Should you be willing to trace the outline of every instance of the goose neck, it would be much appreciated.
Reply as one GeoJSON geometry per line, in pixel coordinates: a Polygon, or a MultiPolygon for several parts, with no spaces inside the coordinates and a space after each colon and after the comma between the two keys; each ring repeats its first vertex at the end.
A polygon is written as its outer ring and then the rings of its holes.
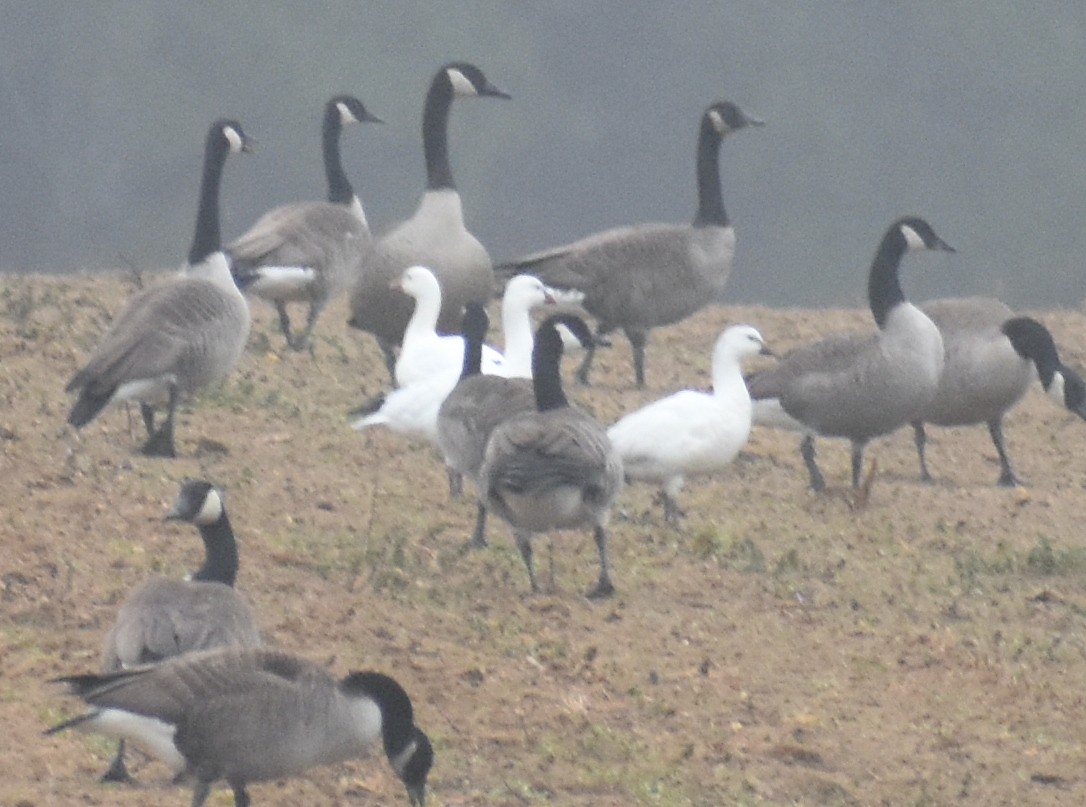
{"type": "Polygon", "coordinates": [[[560,361],[563,349],[560,335],[554,327],[542,330],[537,336],[532,358],[533,389],[538,411],[544,412],[569,406],[568,401],[563,390],[560,369],[560,361]]]}
{"type": "Polygon", "coordinates": [[[507,377],[530,378],[532,373],[531,358],[533,347],[533,337],[530,318],[527,311],[519,304],[503,301],[502,316],[504,339],[504,360],[507,377]]]}
{"type": "Polygon", "coordinates": [[[212,254],[221,249],[219,197],[222,174],[229,147],[220,133],[216,129],[209,136],[206,144],[194,237],[188,258],[188,264],[193,265],[199,264],[212,254]]]}
{"type": "Polygon", "coordinates": [[[415,305],[413,313],[408,323],[405,334],[405,341],[408,334],[428,334],[436,331],[440,313],[441,301],[440,286],[436,285],[436,280],[434,289],[428,286],[415,298],[415,305]]]}
{"type": "Polygon", "coordinates": [[[901,261],[907,246],[897,230],[893,228],[883,239],[877,251],[870,270],[868,289],[868,294],[870,309],[879,328],[883,328],[893,308],[905,302],[905,297],[900,284],[899,269],[901,261]]]}
{"type": "Polygon", "coordinates": [[[355,197],[354,190],[342,167],[340,142],[342,130],[341,114],[335,104],[329,104],[326,110],[322,127],[322,154],[328,189],[328,200],[333,203],[350,205],[355,197]]]}
{"type": "Polygon", "coordinates": [[[196,581],[219,582],[232,587],[235,583],[239,564],[238,553],[234,534],[225,511],[218,520],[209,525],[201,525],[199,529],[205,548],[205,559],[203,565],[191,578],[196,581]]]}
{"type": "Polygon", "coordinates": [[[447,77],[443,71],[432,83],[425,101],[423,117],[423,139],[427,176],[427,188],[431,190],[455,187],[449,162],[447,145],[448,133],[448,123],[453,97],[453,93],[447,77]]]}
{"type": "Polygon", "coordinates": [[[698,204],[697,214],[694,222],[695,226],[727,226],[729,222],[724,206],[719,169],[719,149],[722,139],[708,118],[703,118],[698,141],[696,157],[698,204]]]}
{"type": "Polygon", "coordinates": [[[481,374],[483,338],[480,334],[468,331],[463,337],[465,343],[462,368],[460,378],[464,379],[481,374]]]}

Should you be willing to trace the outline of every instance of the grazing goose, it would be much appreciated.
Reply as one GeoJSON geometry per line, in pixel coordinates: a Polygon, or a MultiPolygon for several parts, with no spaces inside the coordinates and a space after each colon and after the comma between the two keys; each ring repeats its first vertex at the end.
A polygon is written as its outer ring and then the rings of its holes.
{"type": "MultiPolygon", "coordinates": [[[[259,630],[249,606],[234,588],[238,567],[238,553],[234,535],[219,491],[207,481],[189,480],[184,482],[173,506],[165,516],[166,520],[181,520],[197,525],[204,544],[205,554],[203,565],[187,581],[157,576],[142,584],[124,602],[103,642],[103,670],[107,673],[160,661],[181,654],[227,646],[250,648],[261,645],[259,630]]],[[[124,760],[124,742],[122,738],[112,764],[103,776],[103,781],[131,781],[124,760]]]]}
{"type": "Polygon", "coordinates": [[[1081,378],[1061,362],[1051,334],[1041,323],[1029,318],[1015,318],[1011,309],[998,300],[987,298],[952,298],[927,302],[920,307],[941,330],[945,351],[945,364],[936,396],[912,422],[922,481],[933,481],[926,464],[925,449],[926,442],[925,423],[948,427],[985,423],[998,455],[1000,466],[999,486],[1014,486],[1021,483],[1012,468],[1003,438],[1002,421],[1005,414],[1019,402],[1033,381],[1039,379],[1045,391],[1061,405],[1086,419],[1081,378]]]}
{"type": "Polygon", "coordinates": [[[46,731],[49,735],[70,727],[130,739],[169,764],[180,777],[194,779],[192,807],[204,805],[214,781],[225,779],[232,789],[236,807],[249,807],[247,787],[248,783],[294,776],[311,767],[367,755],[380,738],[390,765],[407,788],[411,805],[424,806],[426,780],[433,761],[433,749],[425,733],[415,725],[411,701],[397,681],[378,672],[352,672],[338,682],[318,664],[277,651],[266,649],[224,649],[183,656],[160,664],[102,674],[74,675],[56,679],[91,706],[91,710],[46,731]]]}
{"type": "MultiPolygon", "coordinates": [[[[531,381],[524,378],[481,374],[482,341],[485,336],[489,321],[484,306],[473,302],[466,306],[462,329],[466,344],[463,367],[460,379],[441,404],[437,416],[437,444],[443,456],[453,485],[464,476],[471,478],[480,492],[477,507],[477,517],[470,547],[485,547],[485,525],[487,512],[478,476],[490,434],[498,424],[514,415],[536,410],[531,381]]],[[[511,283],[505,292],[508,299],[511,283]]]]}
{"type": "MultiPolygon", "coordinates": [[[[436,331],[442,302],[442,289],[434,273],[424,266],[414,266],[406,269],[392,286],[402,291],[415,301],[415,308],[404,332],[400,354],[395,363],[394,377],[397,385],[403,387],[441,375],[450,377],[449,390],[454,385],[463,364],[464,340],[460,335],[441,335],[436,331]]],[[[503,361],[502,354],[490,347],[483,347],[483,372],[499,374],[503,361]]]]}
{"type": "Polygon", "coordinates": [[[488,441],[479,475],[480,490],[487,506],[512,526],[519,551],[526,565],[533,592],[538,590],[532,557],[531,536],[537,532],[592,526],[599,555],[600,571],[597,585],[587,593],[590,598],[610,596],[614,590],[610,577],[606,546],[606,527],[611,506],[623,484],[622,462],[601,425],[588,414],[570,406],[561,386],[560,365],[563,343],[555,323],[562,322],[585,343],[593,339],[582,319],[560,315],[547,318],[537,331],[533,359],[533,389],[537,410],[512,416],[495,427],[488,441]]]}
{"type": "Polygon", "coordinates": [[[137,399],[149,438],[140,451],[147,456],[175,457],[174,420],[179,398],[224,379],[240,357],[249,332],[250,314],[246,301],[235,284],[221,246],[219,214],[219,188],[227,154],[250,150],[249,143],[236,121],[218,120],[212,124],[207,137],[195,233],[188,260],[179,278],[140,293],[128,303],[85,366],[70,381],[65,390],[80,392],[67,421],[77,429],[92,421],[108,404],[137,399]],[[165,423],[156,432],[152,404],[166,402],[167,410],[165,423]]]}
{"type": "Polygon", "coordinates": [[[906,300],[899,281],[899,264],[905,253],[914,250],[953,251],[922,218],[906,217],[894,222],[883,236],[871,266],[868,285],[869,305],[879,330],[876,334],[839,334],[793,351],[774,366],[751,377],[747,382],[754,404],[755,422],[770,425],[789,425],[806,433],[800,448],[814,491],[824,490],[825,482],[815,460],[814,435],[846,437],[852,442],[852,486],[859,486],[863,449],[870,439],[890,432],[915,419],[935,395],[943,367],[944,349],[939,330],[927,316],[906,300]]]}
{"type": "MultiPolygon", "coordinates": [[[[587,237],[572,244],[539,252],[498,266],[497,273],[504,276],[526,271],[536,275],[551,288],[580,290],[584,295],[582,306],[598,320],[598,336],[621,327],[632,347],[637,387],[644,387],[644,353],[649,329],[683,320],[708,304],[719,301],[731,270],[736,238],[723,204],[718,164],[720,143],[727,134],[749,126],[760,126],[763,122],[749,116],[730,102],[716,102],[702,114],[697,150],[698,210],[691,225],[645,224],[611,229],[587,237]]],[[[578,371],[579,382],[587,385],[594,351],[591,345],[578,371]]]]}
{"type": "Polygon", "coordinates": [[[442,66],[434,77],[425,101],[423,116],[423,136],[427,178],[427,186],[416,212],[377,241],[351,294],[350,326],[373,333],[380,344],[391,376],[394,365],[394,349],[401,344],[412,307],[409,298],[388,286],[408,266],[421,263],[432,268],[441,283],[442,299],[438,328],[450,333],[458,327],[464,305],[469,301],[486,302],[492,294],[493,276],[491,260],[485,248],[465,227],[460,196],[455,188],[447,154],[447,131],[452,102],[455,97],[510,98],[507,94],[496,88],[475,65],[457,62],[442,66]]]}
{"type": "Polygon", "coordinates": [[[749,325],[728,327],[717,339],[712,356],[712,393],[684,390],[649,404],[623,417],[608,430],[608,436],[622,460],[626,480],[648,481],[662,485],[665,522],[677,525],[679,512],[676,498],[687,476],[714,473],[731,463],[748,440],[751,426],[752,406],[740,365],[741,359],[758,354],[771,355],[759,332],[749,325]]]}
{"type": "Polygon", "coordinates": [[[359,122],[382,123],[381,119],[369,113],[361,101],[349,95],[336,95],[326,103],[322,129],[323,160],[328,187],[328,202],[307,202],[280,206],[266,213],[245,233],[227,247],[235,278],[240,288],[274,303],[288,347],[294,350],[307,350],[315,322],[326,304],[352,284],[364,254],[370,247],[371,237],[362,205],[343,169],[340,154],[340,136],[344,125],[359,122]],[[292,334],[287,308],[289,301],[309,301],[307,324],[301,334],[292,334]]]}

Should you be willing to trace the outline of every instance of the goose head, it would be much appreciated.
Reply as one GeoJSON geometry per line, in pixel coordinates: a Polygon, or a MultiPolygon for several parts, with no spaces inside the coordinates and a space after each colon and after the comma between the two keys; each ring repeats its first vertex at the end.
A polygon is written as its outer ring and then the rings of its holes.
{"type": "Polygon", "coordinates": [[[718,101],[707,108],[703,118],[703,124],[711,129],[716,135],[719,140],[729,134],[749,126],[764,126],[764,121],[746,113],[735,104],[728,101],[718,101]]]}
{"type": "Polygon", "coordinates": [[[736,325],[728,328],[718,337],[714,350],[714,358],[728,356],[738,360],[756,355],[774,355],[767,345],[758,330],[748,325],[736,325]]]}
{"type": "Polygon", "coordinates": [[[435,85],[442,83],[446,85],[450,94],[459,97],[490,97],[510,100],[511,96],[494,85],[477,66],[466,62],[452,62],[440,68],[434,80],[435,85]]]}
{"type": "Polygon", "coordinates": [[[540,305],[547,304],[555,304],[556,298],[552,291],[533,275],[518,275],[507,283],[503,297],[503,310],[509,308],[517,310],[530,310],[540,305]]]}
{"type": "Polygon", "coordinates": [[[914,216],[908,216],[900,219],[891,227],[887,237],[895,237],[900,239],[902,243],[902,251],[916,251],[925,250],[955,253],[957,251],[937,235],[932,227],[924,219],[914,216]]]}
{"type": "Polygon", "coordinates": [[[353,96],[347,95],[335,95],[328,101],[327,108],[334,120],[338,120],[340,126],[352,123],[385,123],[382,119],[368,111],[362,101],[353,96]]]}
{"type": "Polygon", "coordinates": [[[184,481],[173,505],[163,519],[168,521],[173,520],[184,521],[199,526],[205,526],[216,523],[222,517],[225,510],[221,494],[210,482],[203,480],[190,480],[184,481]]]}
{"type": "Polygon", "coordinates": [[[237,121],[230,119],[219,119],[213,123],[209,131],[208,140],[209,150],[219,150],[225,148],[226,153],[252,153],[255,141],[246,135],[237,121]]]}
{"type": "Polygon", "coordinates": [[[433,272],[424,266],[413,266],[406,269],[399,278],[391,282],[389,287],[401,291],[417,300],[419,299],[440,296],[440,284],[433,272]]]}

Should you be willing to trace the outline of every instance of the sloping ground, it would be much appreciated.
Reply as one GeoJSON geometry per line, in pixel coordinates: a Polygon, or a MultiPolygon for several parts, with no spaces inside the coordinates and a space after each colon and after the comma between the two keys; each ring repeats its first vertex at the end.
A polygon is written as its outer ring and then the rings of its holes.
{"type": "MultiPolygon", "coordinates": [[[[314,357],[283,353],[269,310],[259,306],[249,351],[230,380],[185,411],[178,428],[180,460],[152,460],[133,453],[142,434],[116,409],[75,435],[66,425],[65,385],[132,290],[122,277],[2,279],[0,287],[0,684],[5,726],[0,803],[7,805],[187,805],[189,794],[167,784],[163,765],[136,757],[137,788],[98,785],[113,748],[106,740],[73,733],[43,738],[41,730],[79,708],[45,679],[97,667],[100,640],[124,595],[150,574],[182,575],[199,564],[199,542],[191,527],[160,522],[183,477],[204,476],[224,486],[243,557],[239,582],[273,642],[343,671],[370,666],[391,672],[404,684],[437,748],[432,805],[1049,805],[1086,803],[1086,560],[1081,516],[1086,502],[1086,426],[1034,392],[1006,423],[1010,450],[1028,490],[997,490],[995,454],[983,427],[933,432],[929,456],[938,484],[920,485],[908,430],[871,446],[879,467],[868,506],[856,509],[846,489],[846,445],[823,440],[820,456],[832,490],[821,497],[808,493],[795,435],[757,431],[740,462],[717,479],[691,483],[681,498],[686,515],[680,530],[666,529],[650,488],[628,488],[613,521],[614,600],[593,604],[580,595],[596,577],[595,549],[585,533],[539,538],[536,552],[547,593],[534,597],[505,525],[493,522],[489,550],[462,553],[475,513],[470,499],[449,502],[443,470],[430,450],[383,431],[359,435],[347,429],[345,412],[382,388],[385,377],[374,343],[346,330],[343,301],[324,314],[314,357]]],[[[570,394],[605,420],[679,387],[707,385],[708,351],[718,330],[739,320],[756,324],[778,352],[831,328],[869,327],[865,312],[721,308],[654,334],[648,360],[649,391],[631,390],[628,348],[620,339],[600,356],[595,387],[570,394]]],[[[252,786],[255,804],[406,804],[406,795],[382,758],[314,770],[307,778],[252,786]]],[[[1041,312],[1072,365],[1086,365],[1086,325],[1080,312],[1041,312]]]]}

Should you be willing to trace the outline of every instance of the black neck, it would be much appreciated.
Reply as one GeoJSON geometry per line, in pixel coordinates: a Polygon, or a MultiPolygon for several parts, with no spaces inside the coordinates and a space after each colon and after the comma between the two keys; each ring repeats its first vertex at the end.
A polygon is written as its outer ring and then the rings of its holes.
{"type": "Polygon", "coordinates": [[[423,118],[423,131],[424,151],[427,173],[427,186],[428,190],[451,189],[455,187],[447,153],[448,122],[453,98],[453,92],[446,73],[442,71],[433,81],[426,97],[423,118]]]}
{"type": "Polygon", "coordinates": [[[483,342],[477,333],[466,332],[463,337],[465,344],[462,369],[460,378],[464,379],[481,374],[481,362],[483,342]]]}
{"type": "Polygon", "coordinates": [[[727,226],[729,222],[723,203],[719,169],[719,148],[722,138],[706,115],[702,120],[697,148],[697,171],[698,209],[694,222],[694,226],[727,226]]]}
{"type": "Polygon", "coordinates": [[[533,387],[538,411],[543,412],[569,406],[568,401],[563,390],[560,369],[560,362],[563,350],[561,337],[553,326],[539,328],[532,357],[533,387]]]}
{"type": "Polygon", "coordinates": [[[209,135],[205,150],[205,154],[194,237],[188,259],[189,266],[199,264],[211,255],[221,249],[220,218],[219,211],[219,196],[222,173],[229,147],[221,131],[216,128],[209,135]]]}
{"type": "Polygon", "coordinates": [[[342,130],[342,119],[338,104],[332,103],[326,108],[322,129],[322,148],[324,167],[327,181],[329,202],[348,205],[354,197],[354,190],[342,167],[340,149],[340,137],[342,130]]]}
{"type": "Polygon", "coordinates": [[[906,249],[906,242],[898,227],[893,227],[884,237],[878,248],[870,270],[868,289],[869,304],[876,323],[880,328],[884,327],[890,311],[896,306],[905,302],[905,297],[901,287],[898,272],[900,263],[906,249]]]}
{"type": "Polygon", "coordinates": [[[198,526],[205,548],[205,558],[203,566],[191,578],[196,581],[219,582],[232,587],[235,583],[239,564],[237,548],[234,535],[225,510],[218,520],[211,524],[198,526]]]}

